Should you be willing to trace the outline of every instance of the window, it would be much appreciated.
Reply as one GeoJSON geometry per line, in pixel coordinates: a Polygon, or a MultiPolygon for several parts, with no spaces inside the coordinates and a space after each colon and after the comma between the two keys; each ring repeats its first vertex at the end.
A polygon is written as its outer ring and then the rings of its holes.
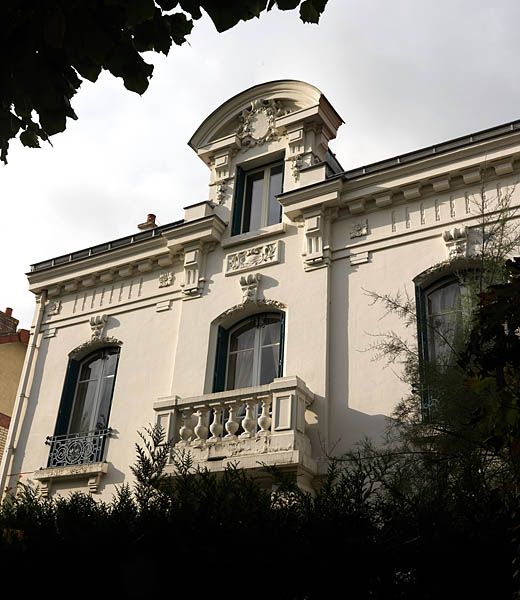
{"type": "Polygon", "coordinates": [[[83,433],[94,430],[107,428],[115,379],[119,350],[112,348],[107,348],[87,358],[81,363],[73,402],[72,412],[67,433],[83,433]]]}
{"type": "Polygon", "coordinates": [[[448,280],[436,286],[432,286],[425,292],[426,300],[427,335],[428,340],[427,355],[428,360],[441,367],[450,363],[453,355],[453,349],[460,340],[462,324],[461,289],[458,281],[448,280]]]}
{"type": "Polygon", "coordinates": [[[109,433],[108,425],[119,356],[119,347],[107,347],[89,355],[80,361],[70,358],[54,435],[46,440],[51,447],[48,467],[100,462],[103,458],[105,440],[109,433]]]}
{"type": "Polygon", "coordinates": [[[237,168],[235,201],[233,214],[232,235],[253,231],[281,222],[281,205],[275,197],[282,192],[283,180],[283,161],[246,172],[239,168],[237,168]]]}
{"type": "Polygon", "coordinates": [[[281,313],[264,313],[243,320],[228,330],[220,327],[217,351],[214,385],[214,391],[219,391],[249,387],[271,383],[277,377],[282,376],[284,319],[281,313]]]}

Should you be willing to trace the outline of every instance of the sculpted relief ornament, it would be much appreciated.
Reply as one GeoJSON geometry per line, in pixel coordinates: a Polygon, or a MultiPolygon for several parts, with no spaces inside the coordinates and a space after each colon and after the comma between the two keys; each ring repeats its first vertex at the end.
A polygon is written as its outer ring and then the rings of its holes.
{"type": "Polygon", "coordinates": [[[243,110],[239,118],[241,123],[239,128],[237,134],[241,141],[244,148],[252,147],[263,144],[279,137],[275,124],[276,118],[285,114],[280,102],[273,100],[257,99],[252,102],[249,108],[243,110]]]}
{"type": "Polygon", "coordinates": [[[259,245],[249,249],[229,254],[226,258],[226,275],[232,274],[271,264],[275,264],[279,262],[279,241],[259,245]]]}

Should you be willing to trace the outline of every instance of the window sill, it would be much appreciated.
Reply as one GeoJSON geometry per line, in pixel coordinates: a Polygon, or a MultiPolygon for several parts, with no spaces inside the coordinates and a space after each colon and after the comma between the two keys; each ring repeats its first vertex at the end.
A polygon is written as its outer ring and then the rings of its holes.
{"type": "Polygon", "coordinates": [[[258,230],[236,235],[222,241],[221,244],[223,248],[228,248],[252,241],[271,237],[281,233],[285,233],[287,227],[285,222],[281,222],[258,230]]]}
{"type": "Polygon", "coordinates": [[[99,484],[102,476],[108,472],[108,462],[97,462],[97,463],[74,465],[60,467],[42,468],[34,473],[33,479],[39,482],[42,496],[47,497],[49,493],[53,481],[67,481],[75,479],[88,479],[88,491],[92,493],[97,493],[99,484]]]}

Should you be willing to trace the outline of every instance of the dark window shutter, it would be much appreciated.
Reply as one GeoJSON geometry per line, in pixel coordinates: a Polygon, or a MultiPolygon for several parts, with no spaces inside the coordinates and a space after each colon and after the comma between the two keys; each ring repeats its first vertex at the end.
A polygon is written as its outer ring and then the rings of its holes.
{"type": "Polygon", "coordinates": [[[232,221],[232,235],[237,235],[241,233],[241,226],[243,207],[244,193],[245,175],[244,170],[237,166],[235,178],[235,188],[232,221]]]}
{"type": "Polygon", "coordinates": [[[213,392],[217,392],[224,391],[225,387],[225,382],[227,362],[229,331],[222,327],[219,327],[218,331],[215,366],[213,388],[213,392]]]}
{"type": "Polygon", "coordinates": [[[278,377],[283,377],[284,350],[285,340],[285,313],[280,313],[280,337],[279,354],[278,377]]]}
{"type": "Polygon", "coordinates": [[[417,334],[419,358],[419,394],[421,398],[423,420],[428,420],[430,415],[431,401],[430,392],[427,386],[427,364],[429,359],[428,352],[428,336],[433,334],[428,331],[427,312],[426,304],[427,300],[425,291],[420,286],[416,285],[415,291],[416,307],[417,334]]]}
{"type": "Polygon", "coordinates": [[[54,435],[63,435],[67,433],[68,426],[70,419],[74,398],[74,396],[80,364],[80,363],[74,359],[69,359],[66,375],[60,402],[60,406],[55,427],[54,435]]]}

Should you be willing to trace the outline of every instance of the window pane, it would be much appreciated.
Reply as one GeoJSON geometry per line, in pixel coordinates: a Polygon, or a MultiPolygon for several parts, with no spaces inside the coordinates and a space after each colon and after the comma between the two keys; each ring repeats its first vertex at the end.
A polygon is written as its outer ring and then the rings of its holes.
{"type": "Polygon", "coordinates": [[[260,378],[259,385],[271,383],[278,375],[279,345],[275,345],[273,346],[265,347],[261,349],[261,355],[260,378]]]}
{"type": "Polygon", "coordinates": [[[244,215],[242,231],[245,232],[257,230],[262,227],[263,198],[264,178],[264,171],[247,176],[246,183],[246,192],[244,206],[244,215]]]}
{"type": "Polygon", "coordinates": [[[282,192],[283,164],[270,168],[269,198],[268,201],[269,202],[268,209],[268,217],[267,226],[281,222],[281,206],[275,196],[282,192]]]}
{"type": "Polygon", "coordinates": [[[93,414],[95,407],[96,392],[98,384],[98,380],[79,383],[77,390],[74,406],[69,429],[69,433],[76,433],[85,432],[90,431],[93,414]]]}
{"type": "Polygon", "coordinates": [[[101,385],[99,408],[94,428],[99,429],[107,428],[112,396],[115,380],[115,376],[111,375],[103,378],[101,385]]]}
{"type": "Polygon", "coordinates": [[[99,379],[103,366],[103,360],[100,356],[87,362],[82,366],[79,381],[86,381],[94,379],[99,379]]]}
{"type": "Polygon", "coordinates": [[[253,348],[254,345],[255,333],[254,321],[248,321],[234,332],[231,336],[230,345],[230,351],[233,352],[253,348]]]}
{"type": "Polygon", "coordinates": [[[278,344],[280,341],[280,323],[279,319],[275,318],[269,318],[264,320],[264,325],[262,328],[262,346],[274,344],[278,344]]]}
{"type": "Polygon", "coordinates": [[[453,348],[457,342],[461,333],[462,320],[459,283],[455,282],[431,292],[428,296],[428,341],[429,359],[440,366],[449,364],[452,356],[453,348]]]}
{"type": "Polygon", "coordinates": [[[254,352],[253,349],[235,353],[229,356],[227,383],[227,389],[236,389],[244,387],[251,387],[253,384],[253,370],[254,352]]]}

